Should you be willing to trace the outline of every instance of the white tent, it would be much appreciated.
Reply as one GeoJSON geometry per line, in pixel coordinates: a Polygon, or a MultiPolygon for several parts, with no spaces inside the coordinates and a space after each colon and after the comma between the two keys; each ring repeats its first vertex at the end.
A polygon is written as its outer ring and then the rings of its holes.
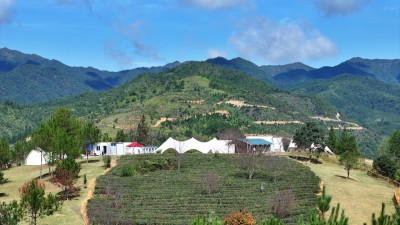
{"type": "Polygon", "coordinates": [[[325,152],[329,154],[335,155],[330,149],[328,146],[325,146],[324,151],[325,152]]]}
{"type": "Polygon", "coordinates": [[[48,157],[46,153],[42,150],[38,148],[39,149],[35,149],[31,150],[31,151],[26,158],[25,163],[25,165],[39,165],[43,164],[43,165],[48,163],[48,157]]]}
{"type": "Polygon", "coordinates": [[[230,140],[218,140],[215,138],[207,142],[201,142],[197,140],[194,138],[189,139],[185,141],[178,141],[170,137],[170,138],[161,145],[156,151],[161,151],[161,154],[162,153],[168,149],[174,149],[178,152],[180,153],[184,153],[189,150],[197,150],[205,154],[210,152],[214,153],[218,152],[219,153],[234,153],[234,145],[229,145],[230,140]]]}

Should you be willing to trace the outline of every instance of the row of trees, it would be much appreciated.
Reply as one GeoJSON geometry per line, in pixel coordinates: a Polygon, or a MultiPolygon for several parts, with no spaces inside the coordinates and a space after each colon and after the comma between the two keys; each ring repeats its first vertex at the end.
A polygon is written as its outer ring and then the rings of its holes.
{"type": "Polygon", "coordinates": [[[326,139],[326,133],[324,129],[314,122],[308,122],[304,126],[297,130],[293,138],[294,142],[296,143],[298,148],[308,150],[310,153],[310,158],[313,153],[318,154],[323,151],[325,146],[328,146],[333,152],[339,156],[339,163],[344,166],[347,172],[347,179],[350,175],[350,170],[356,166],[361,155],[360,151],[359,151],[355,136],[350,134],[345,127],[341,132],[338,138],[335,131],[332,126],[329,131],[328,137],[326,139]],[[312,144],[317,147],[311,148],[312,144]]]}
{"type": "Polygon", "coordinates": [[[379,156],[374,161],[373,165],[374,169],[383,175],[391,178],[396,180],[400,182],[400,131],[394,131],[388,138],[384,139],[379,147],[379,156]]]}

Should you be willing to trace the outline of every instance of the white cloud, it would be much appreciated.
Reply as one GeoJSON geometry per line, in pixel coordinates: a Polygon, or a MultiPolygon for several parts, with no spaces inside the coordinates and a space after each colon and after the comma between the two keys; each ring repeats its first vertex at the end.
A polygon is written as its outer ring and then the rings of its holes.
{"type": "Polygon", "coordinates": [[[122,50],[116,41],[108,40],[107,40],[103,42],[104,49],[107,55],[111,58],[116,61],[119,67],[123,69],[129,68],[133,63],[133,59],[124,51],[122,50]]]}
{"type": "Polygon", "coordinates": [[[212,49],[208,49],[207,52],[207,58],[225,57],[226,56],[226,52],[218,49],[210,48],[212,49]]]}
{"type": "Polygon", "coordinates": [[[130,41],[134,49],[135,54],[141,56],[142,56],[156,60],[162,60],[156,48],[150,45],[146,44],[142,42],[142,37],[144,33],[143,28],[143,22],[138,20],[135,21],[129,24],[119,23],[121,24],[115,23],[113,26],[114,29],[122,35],[128,38],[129,38],[130,41]]]}
{"type": "Polygon", "coordinates": [[[314,4],[325,13],[326,16],[341,15],[346,15],[358,10],[368,1],[366,0],[314,0],[314,4]]]}
{"type": "Polygon", "coordinates": [[[210,10],[223,9],[235,7],[249,2],[249,0],[178,0],[181,4],[186,5],[208,9],[210,10]]]}
{"type": "Polygon", "coordinates": [[[251,58],[260,57],[274,63],[287,63],[306,60],[309,59],[318,59],[336,55],[338,51],[333,42],[328,38],[321,34],[318,30],[311,28],[304,28],[296,24],[285,21],[275,22],[262,17],[249,20],[243,22],[241,29],[233,33],[230,38],[230,42],[237,51],[244,57],[251,58]]]}
{"type": "Polygon", "coordinates": [[[15,0],[0,0],[0,26],[3,24],[10,23],[12,22],[14,14],[14,12],[12,9],[12,7],[15,2],[15,0]]]}

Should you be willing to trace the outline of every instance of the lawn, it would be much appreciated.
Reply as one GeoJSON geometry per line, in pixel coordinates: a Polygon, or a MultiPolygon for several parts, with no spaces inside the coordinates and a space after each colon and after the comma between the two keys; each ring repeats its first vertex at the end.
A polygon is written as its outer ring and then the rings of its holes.
{"type": "Polygon", "coordinates": [[[393,187],[382,181],[367,175],[366,171],[356,170],[350,170],[350,179],[345,179],[347,174],[345,169],[341,166],[330,162],[323,162],[323,164],[314,164],[306,163],[316,175],[320,177],[327,188],[327,193],[333,197],[331,206],[335,206],[339,201],[341,205],[341,208],[345,209],[345,213],[349,218],[349,224],[361,225],[365,222],[370,223],[372,213],[379,214],[381,210],[381,204],[383,201],[386,205],[386,212],[394,213],[394,206],[392,199],[396,188],[393,187]]]}
{"type": "Polygon", "coordinates": [[[315,192],[319,191],[319,179],[306,166],[285,157],[269,157],[280,163],[276,164],[282,172],[275,183],[271,176],[271,171],[259,170],[251,180],[247,179],[245,170],[238,167],[237,156],[233,155],[209,154],[186,154],[182,160],[182,169],[178,171],[175,164],[175,160],[172,154],[145,155],[125,156],[120,158],[118,165],[105,175],[98,178],[94,197],[88,204],[88,213],[90,218],[101,224],[187,224],[198,215],[207,213],[211,210],[216,212],[221,218],[245,208],[255,216],[258,221],[272,217],[271,205],[270,201],[275,192],[289,189],[293,192],[296,203],[294,207],[289,209],[290,214],[283,219],[288,224],[296,224],[300,214],[307,213],[309,208],[314,207],[316,198],[315,192]],[[219,180],[216,190],[210,195],[203,189],[201,180],[204,174],[217,174],[219,180]],[[159,162],[169,160],[173,163],[170,170],[168,166],[156,167],[161,169],[154,171],[147,170],[159,162]],[[133,168],[141,168],[144,173],[132,173],[133,168]]]}
{"type": "MultiPolygon", "coordinates": [[[[48,224],[50,225],[55,224],[59,225],[84,224],[81,211],[81,207],[88,193],[89,189],[83,188],[83,174],[86,174],[88,182],[93,182],[94,179],[104,172],[103,161],[102,163],[101,157],[92,157],[87,165],[85,160],[82,161],[82,168],[80,174],[80,178],[77,180],[76,185],[81,187],[81,193],[80,197],[68,201],[64,201],[62,210],[54,215],[47,217],[41,218],[38,220],[38,224],[48,224]]],[[[14,199],[20,200],[18,188],[22,186],[24,182],[36,177],[40,176],[40,166],[20,166],[4,171],[5,177],[11,180],[7,183],[0,186],[0,192],[6,193],[6,196],[0,197],[0,201],[10,202],[14,199]]],[[[50,182],[48,177],[45,178],[46,192],[56,193],[62,191],[61,187],[56,186],[50,182]]],[[[48,169],[47,165],[43,165],[43,173],[47,173],[48,169]]],[[[25,220],[22,224],[28,224],[25,220]]]]}

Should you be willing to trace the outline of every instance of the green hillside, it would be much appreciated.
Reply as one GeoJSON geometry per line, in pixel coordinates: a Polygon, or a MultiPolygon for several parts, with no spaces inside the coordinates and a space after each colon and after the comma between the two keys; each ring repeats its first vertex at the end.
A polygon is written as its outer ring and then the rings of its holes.
{"type": "Polygon", "coordinates": [[[341,75],[328,80],[319,80],[311,82],[307,82],[291,87],[291,90],[300,93],[304,93],[316,96],[325,99],[337,107],[344,118],[352,118],[360,123],[361,126],[368,128],[369,132],[363,131],[363,136],[367,137],[372,141],[380,142],[383,137],[390,134],[395,130],[400,128],[400,119],[398,115],[400,114],[400,87],[396,85],[387,84],[379,80],[369,77],[365,77],[350,75],[341,75]]]}
{"type": "Polygon", "coordinates": [[[147,72],[155,72],[166,71],[180,63],[168,64],[162,67],[140,68],[115,72],[103,71],[90,67],[71,67],[55,60],[50,60],[34,54],[26,54],[5,48],[0,48],[0,102],[9,101],[26,104],[30,104],[40,102],[45,102],[49,100],[72,96],[90,91],[104,91],[125,83],[140,74],[147,72]]]}
{"type": "MultiPolygon", "coordinates": [[[[293,134],[299,124],[286,124],[266,125],[253,123],[256,121],[304,121],[313,120],[309,116],[322,115],[333,118],[337,110],[332,106],[317,98],[304,95],[293,94],[276,88],[262,81],[257,80],[243,73],[221,68],[207,63],[191,62],[177,67],[168,72],[141,75],[135,79],[119,87],[108,91],[96,93],[87,93],[65,99],[55,100],[45,103],[32,106],[16,106],[12,104],[3,113],[13,115],[18,115],[25,120],[18,122],[18,126],[13,126],[15,119],[10,116],[7,136],[11,139],[15,139],[21,131],[19,127],[27,124],[32,129],[44,118],[48,117],[52,111],[59,107],[64,107],[72,109],[75,115],[86,119],[95,121],[103,131],[113,134],[119,129],[127,130],[136,128],[140,115],[145,114],[150,128],[160,131],[159,141],[168,136],[183,137],[195,136],[200,139],[206,139],[217,136],[220,131],[230,127],[237,127],[248,133],[262,133],[293,134]],[[176,121],[163,123],[158,127],[153,126],[162,118],[174,119],[176,121]],[[226,102],[230,100],[235,100],[249,105],[241,107],[226,102]]],[[[4,129],[0,131],[4,134],[4,129]]]]}

